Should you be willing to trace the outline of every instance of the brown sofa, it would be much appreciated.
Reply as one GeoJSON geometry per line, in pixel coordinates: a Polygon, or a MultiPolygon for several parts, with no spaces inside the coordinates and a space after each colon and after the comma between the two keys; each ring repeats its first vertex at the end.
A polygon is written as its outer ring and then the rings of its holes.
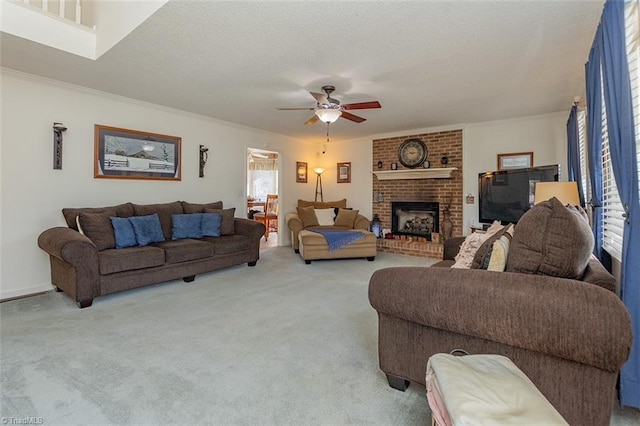
{"type": "Polygon", "coordinates": [[[38,239],[38,246],[50,255],[51,280],[57,291],[62,291],[74,299],[80,308],[91,306],[95,297],[180,278],[187,282],[192,282],[197,274],[245,263],[254,267],[259,259],[260,238],[265,232],[265,225],[251,220],[234,217],[234,209],[223,209],[223,203],[196,204],[178,201],[171,203],[144,205],[127,203],[116,206],[97,208],[65,208],[62,212],[69,227],[55,227],[42,232],[38,239]],[[111,217],[125,218],[148,215],[158,213],[164,240],[139,247],[115,248],[114,230],[110,221],[111,217]],[[215,237],[172,239],[172,214],[204,213],[214,212],[222,215],[221,236],[215,237]],[[79,232],[78,222],[85,233],[79,232]]]}
{"type": "Polygon", "coordinates": [[[509,357],[532,381],[570,424],[583,425],[608,425],[615,398],[615,388],[619,370],[628,357],[632,340],[630,317],[624,305],[614,292],[615,280],[596,259],[588,255],[579,275],[573,278],[551,276],[544,269],[564,255],[566,260],[553,266],[568,271],[567,262],[574,266],[583,262],[574,262],[581,244],[570,244],[576,233],[562,221],[530,222],[523,217],[516,227],[504,272],[475,269],[450,269],[462,239],[450,239],[445,245],[445,260],[431,267],[404,267],[381,269],[372,275],[369,287],[369,299],[379,316],[379,363],[391,386],[404,391],[411,381],[424,385],[426,364],[431,355],[462,349],[471,354],[499,354],[509,357]],[[537,256],[534,252],[518,258],[537,245],[545,252],[538,262],[536,272],[514,271],[537,256]],[[565,233],[561,238],[554,234],[565,233]]]}

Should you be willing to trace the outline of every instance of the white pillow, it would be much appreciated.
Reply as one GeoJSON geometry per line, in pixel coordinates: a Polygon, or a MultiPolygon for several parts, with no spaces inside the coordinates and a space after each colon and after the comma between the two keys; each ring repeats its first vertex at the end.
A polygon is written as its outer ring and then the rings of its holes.
{"type": "Polygon", "coordinates": [[[333,208],[329,208],[327,209],[314,209],[318,222],[320,226],[334,226],[334,219],[335,213],[333,208]]]}

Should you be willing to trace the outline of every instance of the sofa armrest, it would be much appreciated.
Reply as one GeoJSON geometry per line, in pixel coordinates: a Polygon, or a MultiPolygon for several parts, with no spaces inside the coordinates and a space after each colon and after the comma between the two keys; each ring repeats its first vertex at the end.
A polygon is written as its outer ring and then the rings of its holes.
{"type": "Polygon", "coordinates": [[[630,317],[624,305],[614,293],[597,286],[578,281],[547,276],[478,270],[412,267],[395,267],[376,271],[370,279],[369,296],[371,305],[380,313],[437,329],[484,339],[589,365],[612,372],[616,372],[628,358],[632,339],[630,317]]]}
{"type": "Polygon", "coordinates": [[[51,280],[53,284],[74,298],[82,307],[90,305],[94,297],[100,295],[99,272],[99,260],[97,247],[89,238],[72,229],[64,227],[54,227],[42,232],[38,238],[38,246],[50,255],[51,273],[51,280]]]}
{"type": "Polygon", "coordinates": [[[459,251],[461,246],[465,239],[465,237],[456,237],[445,240],[443,248],[444,252],[443,260],[455,260],[455,256],[457,255],[459,251]]]}
{"type": "Polygon", "coordinates": [[[354,229],[370,230],[370,223],[369,219],[362,215],[358,214],[354,224],[353,230],[354,229]]]}
{"type": "Polygon", "coordinates": [[[43,250],[52,256],[71,264],[77,263],[76,254],[87,252],[96,252],[97,258],[97,248],[93,242],[86,236],[70,228],[64,227],[54,227],[42,232],[38,238],[38,246],[43,250]]]}
{"type": "Polygon", "coordinates": [[[242,218],[234,218],[234,233],[247,236],[250,240],[251,250],[250,260],[249,263],[253,263],[259,261],[260,244],[260,240],[265,233],[266,229],[265,225],[263,223],[248,219],[242,218]]]}
{"type": "Polygon", "coordinates": [[[298,233],[305,228],[304,227],[302,221],[299,217],[297,213],[288,213],[286,216],[286,222],[287,226],[290,231],[291,235],[291,242],[293,249],[297,251],[299,248],[298,233]]]}

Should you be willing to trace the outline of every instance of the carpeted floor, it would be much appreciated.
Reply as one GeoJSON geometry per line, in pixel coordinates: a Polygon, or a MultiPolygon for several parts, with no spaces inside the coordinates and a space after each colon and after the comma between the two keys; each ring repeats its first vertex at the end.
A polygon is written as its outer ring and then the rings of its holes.
{"type": "MultiPolygon", "coordinates": [[[[380,253],[374,262],[359,260],[317,261],[308,266],[288,247],[265,248],[257,267],[240,266],[198,276],[193,284],[176,281],[98,298],[91,307],[80,311],[69,297],[55,292],[0,304],[1,358],[1,413],[3,424],[32,417],[46,425],[93,424],[219,424],[348,425],[428,425],[430,416],[423,387],[412,385],[404,394],[389,387],[377,364],[377,318],[367,299],[368,278],[376,268],[400,265],[429,265],[430,260],[380,253]]],[[[612,425],[639,424],[638,410],[615,410],[612,425]]]]}

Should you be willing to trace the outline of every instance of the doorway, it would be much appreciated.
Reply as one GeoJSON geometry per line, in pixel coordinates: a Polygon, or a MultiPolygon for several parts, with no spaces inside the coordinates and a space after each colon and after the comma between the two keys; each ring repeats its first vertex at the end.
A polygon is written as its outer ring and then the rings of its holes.
{"type": "MultiPolygon", "coordinates": [[[[253,215],[258,212],[264,212],[267,195],[279,195],[279,155],[277,152],[254,148],[247,148],[247,186],[246,190],[247,202],[247,217],[253,220],[253,215]]],[[[272,221],[268,239],[265,241],[263,236],[261,245],[272,246],[276,246],[279,238],[278,233],[279,223],[279,219],[272,221]]]]}

